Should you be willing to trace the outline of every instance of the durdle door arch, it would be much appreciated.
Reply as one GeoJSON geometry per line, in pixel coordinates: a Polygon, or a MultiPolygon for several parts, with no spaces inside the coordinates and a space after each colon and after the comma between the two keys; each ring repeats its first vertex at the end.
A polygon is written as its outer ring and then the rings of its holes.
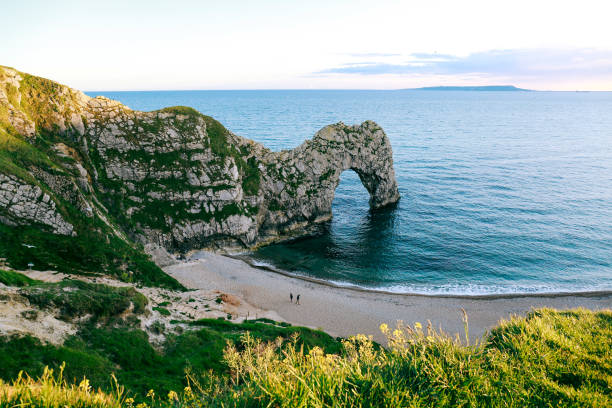
{"type": "Polygon", "coordinates": [[[370,196],[369,204],[372,209],[381,208],[397,202],[400,198],[393,165],[392,151],[389,140],[384,132],[375,122],[367,121],[360,125],[348,126],[340,123],[324,127],[314,137],[293,150],[270,154],[269,163],[274,163],[283,171],[266,174],[266,180],[263,184],[266,201],[270,205],[261,229],[265,235],[271,231],[282,234],[293,230],[306,229],[310,225],[330,219],[332,214],[332,201],[342,173],[348,169],[356,172],[370,196]],[[292,180],[299,183],[297,189],[285,191],[292,180]]]}

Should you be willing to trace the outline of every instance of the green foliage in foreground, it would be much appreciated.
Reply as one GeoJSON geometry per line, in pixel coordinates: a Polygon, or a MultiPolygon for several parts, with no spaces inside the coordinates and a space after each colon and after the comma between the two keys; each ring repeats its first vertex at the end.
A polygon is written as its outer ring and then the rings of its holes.
{"type": "Polygon", "coordinates": [[[71,337],[61,347],[43,343],[29,336],[23,337],[0,338],[0,377],[7,381],[16,378],[21,369],[33,376],[43,375],[45,365],[57,370],[65,361],[64,377],[77,382],[86,377],[92,385],[109,391],[110,377],[113,372],[121,384],[138,400],[142,400],[150,388],[165,395],[172,390],[181,390],[186,386],[185,373],[187,369],[196,381],[207,381],[207,377],[220,378],[226,375],[228,368],[224,360],[224,350],[229,343],[241,348],[241,337],[248,332],[254,338],[267,342],[280,338],[287,340],[293,338],[307,350],[318,347],[332,353],[339,353],[341,343],[323,332],[299,327],[280,327],[266,323],[250,322],[238,324],[212,319],[198,320],[199,329],[186,331],[179,335],[168,334],[168,340],[158,350],[151,345],[144,331],[128,327],[102,328],[92,324],[85,325],[76,335],[71,337]]]}
{"type": "Polygon", "coordinates": [[[61,375],[53,376],[53,370],[46,369],[37,382],[26,376],[20,376],[10,384],[5,384],[0,379],[0,408],[29,407],[62,408],[70,407],[95,408],[119,408],[126,405],[120,388],[116,388],[115,392],[109,394],[99,391],[93,391],[87,380],[84,380],[77,385],[68,385],[61,375]]]}
{"type": "MultiPolygon", "coordinates": [[[[376,348],[364,335],[343,342],[342,352],[330,354],[318,347],[306,349],[293,341],[264,343],[250,335],[244,335],[242,343],[226,347],[223,360],[229,370],[226,374],[212,374],[197,381],[191,375],[188,387],[155,396],[151,392],[145,402],[150,406],[297,407],[456,407],[536,407],[571,406],[603,407],[612,405],[612,311],[592,312],[584,310],[558,311],[540,308],[524,318],[515,318],[498,326],[477,346],[465,346],[458,340],[419,325],[398,327],[395,331],[382,326],[389,340],[389,349],[376,348]]],[[[23,403],[19,396],[31,389],[31,406],[60,406],[69,398],[80,398],[75,406],[131,406],[133,401],[120,392],[100,395],[108,399],[101,405],[88,401],[89,397],[66,385],[53,384],[52,390],[42,397],[39,389],[49,386],[49,375],[37,384],[20,382],[12,386],[0,384],[0,407],[23,403]],[[59,393],[61,386],[66,390],[64,394],[59,393]]],[[[161,363],[156,369],[161,375],[168,367],[161,363]]]]}
{"type": "Polygon", "coordinates": [[[369,407],[490,406],[500,407],[549,406],[612,406],[612,311],[595,313],[585,310],[559,311],[541,309],[531,313],[525,318],[516,318],[497,327],[477,346],[463,346],[458,338],[453,339],[429,328],[401,326],[394,330],[381,326],[389,341],[389,350],[377,350],[363,335],[346,342],[343,355],[330,355],[315,349],[308,353],[291,346],[279,353],[273,345],[262,345],[250,340],[242,351],[230,348],[226,351],[225,358],[232,372],[235,396],[221,392],[212,402],[217,403],[225,396],[225,406],[309,406],[334,407],[365,406],[369,407]]]}

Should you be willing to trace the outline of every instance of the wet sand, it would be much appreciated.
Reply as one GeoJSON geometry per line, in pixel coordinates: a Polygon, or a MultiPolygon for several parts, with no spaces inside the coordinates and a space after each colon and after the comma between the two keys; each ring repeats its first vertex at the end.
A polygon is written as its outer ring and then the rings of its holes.
{"type": "Polygon", "coordinates": [[[211,253],[200,253],[201,259],[168,266],[164,270],[189,288],[215,290],[234,295],[255,309],[242,308],[242,313],[249,314],[249,318],[260,317],[261,310],[269,311],[268,316],[276,315],[283,320],[298,325],[321,329],[331,335],[345,337],[359,333],[373,336],[376,341],[384,342],[384,338],[379,331],[379,325],[384,322],[393,327],[398,320],[411,324],[418,321],[425,325],[429,319],[436,328],[441,328],[449,334],[459,333],[463,337],[462,308],[466,310],[469,318],[469,329],[472,340],[479,338],[502,319],[507,319],[512,315],[523,315],[534,308],[547,307],[562,309],[582,307],[594,310],[612,309],[612,292],[561,294],[483,296],[477,297],[410,295],[385,293],[338,287],[284,275],[274,272],[253,267],[241,260],[211,253]],[[295,297],[300,293],[300,305],[295,305],[295,297]],[[290,302],[289,293],[294,293],[294,303],[290,302]]]}

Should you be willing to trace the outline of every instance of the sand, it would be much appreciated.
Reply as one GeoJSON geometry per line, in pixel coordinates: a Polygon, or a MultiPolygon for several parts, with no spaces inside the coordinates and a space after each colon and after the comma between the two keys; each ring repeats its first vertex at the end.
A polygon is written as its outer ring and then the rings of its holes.
{"type": "Polygon", "coordinates": [[[514,315],[524,315],[533,308],[548,307],[563,309],[582,307],[594,310],[612,309],[612,292],[539,295],[490,296],[478,297],[406,295],[366,291],[336,287],[288,276],[254,267],[241,260],[217,254],[203,252],[198,254],[200,259],[168,266],[163,269],[187,287],[196,289],[215,290],[235,296],[245,305],[237,312],[242,315],[233,318],[273,317],[298,325],[321,329],[334,336],[346,337],[357,334],[373,335],[375,341],[384,342],[384,338],[379,330],[379,325],[384,322],[392,326],[399,320],[409,324],[420,321],[424,326],[429,319],[436,328],[441,328],[448,333],[464,335],[461,308],[466,310],[469,320],[469,331],[472,341],[479,338],[502,319],[507,319],[514,315]],[[300,293],[300,305],[295,305],[295,297],[300,293]],[[290,302],[289,293],[294,293],[294,303],[290,302]]]}

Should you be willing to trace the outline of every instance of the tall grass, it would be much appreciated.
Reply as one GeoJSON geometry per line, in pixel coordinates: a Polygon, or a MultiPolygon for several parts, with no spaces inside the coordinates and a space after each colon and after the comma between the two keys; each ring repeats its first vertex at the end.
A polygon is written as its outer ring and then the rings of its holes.
{"type": "Polygon", "coordinates": [[[468,407],[581,406],[603,407],[612,405],[612,311],[594,313],[583,309],[561,312],[542,308],[531,313],[525,318],[514,318],[499,325],[479,344],[471,346],[461,340],[417,323],[412,326],[400,324],[394,329],[382,324],[381,329],[388,339],[389,350],[375,348],[370,339],[360,336],[344,341],[344,355],[327,354],[316,348],[307,353],[291,344],[283,348],[279,343],[261,343],[246,336],[244,350],[239,351],[231,345],[226,351],[225,358],[230,368],[239,406],[314,407],[397,407],[464,406],[468,407]]]}
{"type": "Polygon", "coordinates": [[[54,376],[52,369],[46,369],[39,379],[35,380],[24,374],[20,373],[17,379],[11,383],[5,383],[0,380],[0,408],[29,407],[62,408],[68,407],[91,408],[119,408],[125,400],[121,400],[122,392],[121,388],[117,387],[117,392],[110,394],[92,390],[88,380],[84,379],[78,384],[69,385],[63,378],[63,365],[58,375],[54,376]]]}
{"type": "MultiPolygon", "coordinates": [[[[306,349],[294,337],[287,341],[264,342],[246,333],[240,346],[228,345],[223,356],[229,370],[224,374],[211,373],[197,381],[190,377],[186,388],[157,397],[152,389],[148,396],[147,406],[172,407],[607,407],[612,406],[612,311],[593,312],[582,309],[566,311],[539,309],[522,318],[514,318],[499,325],[479,343],[469,346],[464,338],[449,336],[428,326],[398,324],[396,328],[380,325],[388,340],[388,349],[382,349],[363,334],[344,341],[341,353],[328,353],[317,347],[306,349]]],[[[61,402],[50,404],[36,402],[29,406],[59,406],[65,402],[81,403],[89,394],[82,396],[78,387],[56,382],[46,395],[61,402]]],[[[118,393],[100,397],[101,405],[78,405],[74,406],[130,406],[134,402],[118,393]]],[[[17,402],[12,386],[0,385],[0,407],[17,402]]],[[[36,392],[40,382],[20,381],[21,393],[36,392]]]]}

